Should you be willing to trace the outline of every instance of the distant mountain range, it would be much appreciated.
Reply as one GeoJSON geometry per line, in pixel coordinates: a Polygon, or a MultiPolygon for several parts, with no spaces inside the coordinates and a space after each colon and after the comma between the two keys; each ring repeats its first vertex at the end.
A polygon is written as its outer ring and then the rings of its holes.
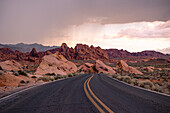
{"type": "Polygon", "coordinates": [[[162,49],[158,49],[156,50],[165,54],[170,54],[170,47],[162,49]]]}
{"type": "Polygon", "coordinates": [[[38,51],[45,51],[56,48],[59,48],[61,46],[45,46],[41,44],[33,43],[35,44],[29,44],[20,43],[16,44],[0,44],[0,48],[4,48],[5,47],[12,49],[13,51],[17,50],[21,52],[25,52],[23,53],[28,52],[29,52],[33,49],[31,48],[34,48],[38,51]]]}
{"type": "Polygon", "coordinates": [[[66,43],[64,43],[60,46],[44,46],[40,44],[35,43],[33,44],[28,44],[20,43],[15,45],[7,44],[0,44],[0,60],[5,60],[12,59],[28,61],[34,61],[36,57],[37,60],[35,61],[37,62],[41,61],[41,58],[45,55],[53,53],[60,52],[63,56],[69,60],[94,60],[98,59],[103,60],[108,60],[116,58],[158,58],[169,58],[170,56],[170,54],[164,54],[160,52],[155,51],[151,51],[133,52],[129,52],[125,50],[111,49],[103,49],[99,47],[94,47],[93,45],[89,46],[85,44],[77,44],[74,48],[70,47],[68,47],[66,43]],[[14,51],[17,50],[19,51],[14,51]]]}

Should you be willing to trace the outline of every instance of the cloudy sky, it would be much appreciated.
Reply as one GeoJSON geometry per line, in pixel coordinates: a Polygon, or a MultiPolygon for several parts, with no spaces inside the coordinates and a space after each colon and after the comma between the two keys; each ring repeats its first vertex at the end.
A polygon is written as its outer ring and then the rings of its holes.
{"type": "Polygon", "coordinates": [[[66,42],[70,46],[74,47],[78,43],[84,43],[89,45],[100,46],[103,48],[112,48],[125,49],[133,52],[145,50],[153,50],[166,48],[170,47],[170,0],[0,0],[0,43],[9,43],[13,44],[21,42],[28,43],[40,43],[46,45],[61,45],[62,42],[66,42]]]}

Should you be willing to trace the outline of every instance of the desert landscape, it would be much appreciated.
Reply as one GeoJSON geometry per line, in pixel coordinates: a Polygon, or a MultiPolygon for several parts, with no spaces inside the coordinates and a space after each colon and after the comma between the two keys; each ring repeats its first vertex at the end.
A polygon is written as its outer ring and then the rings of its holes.
{"type": "Polygon", "coordinates": [[[0,77],[0,81],[1,95],[5,94],[10,91],[18,88],[42,83],[59,79],[64,78],[75,76],[84,73],[103,73],[109,76],[128,83],[132,85],[156,91],[167,94],[170,94],[170,55],[154,51],[144,51],[136,53],[131,53],[125,50],[111,49],[103,49],[99,47],[94,47],[93,45],[89,46],[85,44],[78,44],[73,48],[69,48],[65,42],[60,47],[44,51],[37,52],[35,48],[34,48],[29,52],[24,53],[17,50],[14,51],[10,48],[0,48],[0,72],[1,76],[0,77]]]}
{"type": "Polygon", "coordinates": [[[169,113],[170,111],[170,6],[170,0],[0,0],[0,113],[169,113]]]}

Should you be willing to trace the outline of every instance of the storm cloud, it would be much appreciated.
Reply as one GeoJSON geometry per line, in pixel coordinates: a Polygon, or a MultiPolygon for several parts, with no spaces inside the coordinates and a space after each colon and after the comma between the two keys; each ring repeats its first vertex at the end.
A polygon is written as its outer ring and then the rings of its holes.
{"type": "MultiPolygon", "coordinates": [[[[103,25],[112,24],[120,24],[145,21],[148,22],[161,21],[165,22],[170,20],[170,0],[0,0],[0,43],[15,43],[22,42],[31,43],[36,42],[46,44],[58,44],[65,41],[72,39],[67,31],[69,27],[75,26],[79,26],[85,23],[99,23],[103,25]]],[[[127,31],[122,31],[123,34],[127,31]]],[[[76,41],[75,37],[73,41],[76,41]]]]}

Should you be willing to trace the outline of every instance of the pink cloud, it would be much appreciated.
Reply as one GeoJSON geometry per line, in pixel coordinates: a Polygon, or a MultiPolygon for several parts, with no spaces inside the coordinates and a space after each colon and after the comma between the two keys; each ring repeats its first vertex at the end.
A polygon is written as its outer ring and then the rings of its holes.
{"type": "MultiPolygon", "coordinates": [[[[124,37],[131,38],[170,38],[170,21],[164,22],[157,21],[155,22],[139,22],[134,24],[134,23],[125,24],[125,28],[121,27],[123,28],[119,29],[117,33],[112,34],[112,36],[110,36],[104,35],[103,38],[105,39],[120,38],[124,37]]],[[[117,25],[118,27],[120,26],[118,25],[117,25]]]]}

